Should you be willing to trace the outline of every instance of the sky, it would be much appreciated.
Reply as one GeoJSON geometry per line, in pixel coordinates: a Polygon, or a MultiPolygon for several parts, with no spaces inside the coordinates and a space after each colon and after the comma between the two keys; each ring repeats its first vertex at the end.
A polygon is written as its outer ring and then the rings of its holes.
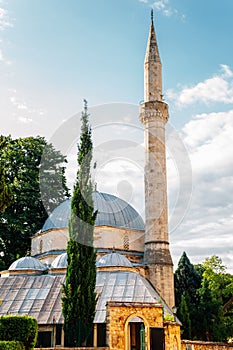
{"type": "Polygon", "coordinates": [[[93,176],[99,190],[114,194],[128,201],[144,216],[143,179],[144,156],[143,130],[138,117],[139,105],[143,98],[143,65],[150,23],[150,9],[154,8],[154,18],[159,48],[163,66],[163,87],[165,100],[169,105],[170,117],[167,127],[167,167],[170,235],[171,249],[175,267],[183,251],[187,253],[192,263],[198,263],[213,255],[219,255],[229,272],[233,273],[233,62],[232,27],[233,0],[157,0],[97,0],[0,0],[0,134],[21,137],[41,135],[67,155],[69,162],[67,174],[69,184],[75,176],[75,161],[76,145],[79,135],[79,114],[82,108],[84,97],[88,102],[94,142],[94,157],[97,161],[97,167],[93,176]]]}

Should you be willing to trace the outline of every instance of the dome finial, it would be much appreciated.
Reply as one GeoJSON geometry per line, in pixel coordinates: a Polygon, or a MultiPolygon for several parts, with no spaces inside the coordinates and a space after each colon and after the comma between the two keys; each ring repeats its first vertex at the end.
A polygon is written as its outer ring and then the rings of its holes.
{"type": "Polygon", "coordinates": [[[153,13],[153,9],[151,9],[151,22],[153,25],[154,14],[153,13]]]}

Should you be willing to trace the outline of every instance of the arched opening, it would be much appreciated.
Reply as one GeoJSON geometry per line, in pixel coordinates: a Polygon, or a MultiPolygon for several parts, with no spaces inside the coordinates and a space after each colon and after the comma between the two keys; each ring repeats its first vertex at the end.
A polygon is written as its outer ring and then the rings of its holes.
{"type": "Polygon", "coordinates": [[[134,316],[130,318],[130,319],[127,323],[127,338],[128,350],[146,350],[147,348],[146,343],[147,335],[146,337],[147,329],[143,319],[137,316],[134,316]]]}
{"type": "Polygon", "coordinates": [[[39,253],[42,254],[43,250],[43,241],[41,238],[39,245],[39,253]]]}

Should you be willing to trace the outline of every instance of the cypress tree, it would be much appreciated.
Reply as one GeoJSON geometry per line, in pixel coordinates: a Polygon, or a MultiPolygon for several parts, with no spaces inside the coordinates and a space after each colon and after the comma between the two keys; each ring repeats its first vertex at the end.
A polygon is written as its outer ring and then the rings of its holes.
{"type": "MultiPolygon", "coordinates": [[[[185,252],[184,251],[178,263],[178,267],[175,273],[174,279],[175,283],[175,294],[176,304],[178,308],[177,313],[183,323],[183,328],[186,332],[182,336],[188,336],[189,332],[189,323],[187,320],[183,321],[184,313],[181,309],[184,307],[181,305],[182,295],[185,299],[185,302],[189,313],[189,317],[191,321],[191,340],[194,336],[195,338],[196,330],[199,320],[199,316],[197,312],[198,307],[200,298],[198,294],[198,290],[201,285],[201,277],[198,272],[190,261],[185,252]]],[[[184,305],[184,299],[183,302],[184,305]]]]}
{"type": "Polygon", "coordinates": [[[95,285],[96,281],[96,254],[93,245],[93,241],[94,225],[97,213],[93,208],[93,201],[92,197],[93,189],[90,170],[91,170],[92,148],[91,129],[89,125],[88,118],[87,102],[84,99],[84,110],[81,117],[82,123],[80,142],[78,149],[78,170],[71,203],[71,216],[69,224],[69,239],[67,247],[67,256],[68,264],[65,284],[63,288],[62,306],[63,310],[64,322],[65,340],[66,346],[78,346],[85,345],[92,330],[96,303],[95,285]]]}

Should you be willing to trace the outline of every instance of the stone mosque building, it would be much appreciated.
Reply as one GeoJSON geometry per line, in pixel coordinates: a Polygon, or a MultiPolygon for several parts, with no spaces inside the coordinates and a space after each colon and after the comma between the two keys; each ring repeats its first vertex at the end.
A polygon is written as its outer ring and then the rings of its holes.
{"type": "MultiPolygon", "coordinates": [[[[96,290],[98,298],[94,322],[93,343],[94,347],[103,347],[114,350],[148,350],[152,349],[163,350],[181,350],[180,331],[180,323],[174,312],[174,294],[173,265],[169,249],[165,141],[165,126],[168,119],[168,106],[162,99],[162,68],[153,21],[153,12],[152,16],[144,69],[145,90],[144,101],[140,106],[140,119],[145,131],[146,158],[145,171],[145,224],[137,212],[132,206],[116,196],[95,191],[93,195],[95,210],[98,210],[94,233],[94,245],[97,251],[97,271],[96,290]]],[[[46,221],[40,231],[31,238],[31,256],[20,258],[11,265],[7,271],[2,271],[0,281],[0,315],[13,314],[27,314],[37,319],[39,327],[38,347],[64,347],[64,339],[61,294],[61,287],[64,282],[67,264],[66,247],[68,239],[68,222],[70,214],[70,200],[68,199],[57,207],[46,221]]]]}

